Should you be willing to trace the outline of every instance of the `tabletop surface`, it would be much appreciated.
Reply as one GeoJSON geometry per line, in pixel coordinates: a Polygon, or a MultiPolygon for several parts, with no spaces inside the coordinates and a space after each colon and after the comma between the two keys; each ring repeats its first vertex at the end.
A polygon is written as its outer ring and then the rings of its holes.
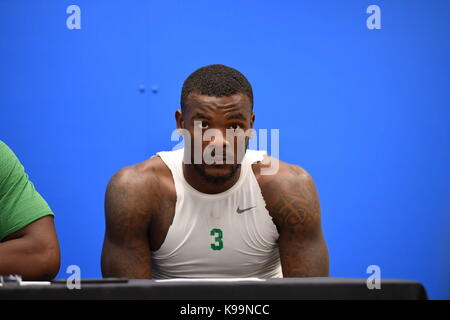
{"type": "Polygon", "coordinates": [[[253,278],[245,279],[181,279],[160,280],[134,279],[81,279],[80,289],[68,289],[74,286],[74,281],[61,280],[45,284],[24,282],[22,286],[17,287],[5,286],[0,286],[0,300],[11,299],[123,299],[180,300],[223,300],[227,299],[242,300],[285,300],[320,299],[427,299],[427,294],[423,285],[415,281],[390,279],[381,279],[380,288],[368,289],[367,279],[351,278],[331,278],[287,278],[257,279],[253,278]]]}

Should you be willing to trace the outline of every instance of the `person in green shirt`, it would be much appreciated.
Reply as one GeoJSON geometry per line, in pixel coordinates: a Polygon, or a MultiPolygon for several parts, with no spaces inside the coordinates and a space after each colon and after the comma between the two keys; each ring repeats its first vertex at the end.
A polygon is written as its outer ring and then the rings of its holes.
{"type": "Polygon", "coordinates": [[[60,251],[53,219],[54,215],[48,204],[35,189],[19,160],[14,153],[4,142],[0,141],[0,275],[13,274],[21,275],[23,280],[52,280],[58,272],[60,267],[60,251]]]}

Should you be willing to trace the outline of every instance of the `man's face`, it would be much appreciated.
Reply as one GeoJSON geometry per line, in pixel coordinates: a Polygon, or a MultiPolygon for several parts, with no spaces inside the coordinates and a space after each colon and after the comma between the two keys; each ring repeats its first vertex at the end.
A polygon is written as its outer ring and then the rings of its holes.
{"type": "Polygon", "coordinates": [[[191,150],[190,151],[191,162],[204,179],[213,183],[221,183],[233,177],[238,169],[248,144],[248,129],[253,129],[254,116],[250,99],[245,94],[237,94],[226,97],[218,97],[203,95],[196,93],[190,93],[185,103],[186,107],[182,116],[178,112],[177,121],[177,127],[188,131],[191,138],[190,148],[188,144],[184,145],[191,150]],[[195,153],[201,151],[202,155],[200,163],[195,157],[195,153]],[[214,158],[211,164],[211,160],[205,162],[205,155],[210,155],[214,158]]]}

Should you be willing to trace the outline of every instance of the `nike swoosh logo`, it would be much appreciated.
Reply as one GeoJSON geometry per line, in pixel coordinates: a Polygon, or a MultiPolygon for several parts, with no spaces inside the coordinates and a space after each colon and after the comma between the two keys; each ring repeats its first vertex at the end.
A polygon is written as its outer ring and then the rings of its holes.
{"type": "Polygon", "coordinates": [[[241,209],[238,207],[236,212],[239,214],[240,214],[251,209],[255,208],[257,206],[252,206],[254,207],[250,207],[245,209],[241,209]]]}

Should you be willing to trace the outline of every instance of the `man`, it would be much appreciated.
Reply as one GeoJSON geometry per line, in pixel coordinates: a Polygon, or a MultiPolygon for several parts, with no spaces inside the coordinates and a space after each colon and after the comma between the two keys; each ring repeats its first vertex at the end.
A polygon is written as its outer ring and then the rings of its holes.
{"type": "Polygon", "coordinates": [[[60,263],[60,255],[58,242],[53,220],[54,215],[46,202],[35,189],[33,184],[28,178],[23,167],[11,149],[0,140],[0,275],[15,274],[21,275],[23,280],[52,280],[59,271],[60,263]]]}
{"type": "Polygon", "coordinates": [[[239,134],[231,138],[225,133],[252,130],[255,118],[253,111],[253,95],[251,85],[239,71],[222,65],[211,65],[199,69],[189,76],[183,84],[181,99],[181,109],[175,112],[177,128],[185,135],[185,148],[169,152],[160,152],[155,156],[141,163],[121,169],[110,179],[105,198],[106,229],[102,257],[102,272],[104,277],[157,278],[256,277],[260,278],[328,276],[329,265],[327,248],[321,228],[320,209],[318,195],[311,176],[300,167],[279,161],[277,173],[264,174],[277,160],[260,151],[246,150],[249,137],[245,137],[244,152],[240,154],[236,138],[239,134]],[[200,162],[193,161],[198,155],[196,147],[200,147],[200,155],[208,155],[208,149],[216,150],[210,153],[214,161],[208,163],[203,157],[200,162]],[[206,139],[201,137],[211,128],[215,134],[206,139]],[[186,137],[193,137],[195,143],[189,143],[186,137]],[[215,154],[218,150],[223,150],[224,154],[215,154]]]}

